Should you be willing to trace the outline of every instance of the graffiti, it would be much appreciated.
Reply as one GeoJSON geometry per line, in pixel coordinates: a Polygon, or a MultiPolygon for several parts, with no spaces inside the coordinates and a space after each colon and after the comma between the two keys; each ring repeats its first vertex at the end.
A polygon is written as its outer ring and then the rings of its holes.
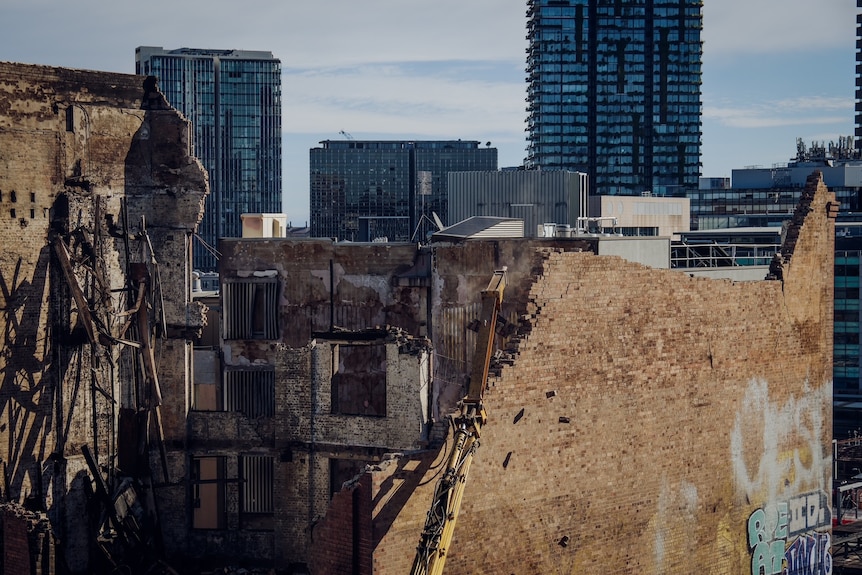
{"type": "Polygon", "coordinates": [[[798,398],[792,396],[783,402],[774,401],[770,398],[769,385],[766,381],[756,379],[749,382],[741,408],[737,414],[731,437],[731,460],[737,493],[746,500],[775,502],[785,500],[797,494],[828,486],[830,473],[830,452],[824,448],[824,439],[831,431],[828,424],[828,408],[831,404],[831,386],[825,385],[815,389],[806,381],[798,398]]]}
{"type": "Polygon", "coordinates": [[[832,560],[830,548],[830,536],[828,532],[821,533],[814,530],[831,525],[831,515],[827,495],[822,492],[813,492],[755,510],[749,517],[747,529],[749,547],[751,551],[751,575],[832,575],[832,560]]]}

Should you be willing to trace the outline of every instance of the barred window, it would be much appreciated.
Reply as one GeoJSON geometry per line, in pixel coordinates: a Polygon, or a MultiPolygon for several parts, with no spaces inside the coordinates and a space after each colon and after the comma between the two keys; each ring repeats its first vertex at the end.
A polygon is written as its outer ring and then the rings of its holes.
{"type": "Polygon", "coordinates": [[[257,278],[245,280],[225,279],[222,286],[223,310],[223,335],[225,340],[240,339],[278,339],[278,281],[274,278],[257,278]]]}
{"type": "Polygon", "coordinates": [[[240,457],[241,489],[241,513],[268,514],[274,513],[274,458],[270,456],[252,455],[245,455],[240,457]]]}
{"type": "Polygon", "coordinates": [[[257,367],[229,368],[224,370],[223,403],[225,411],[238,411],[251,418],[262,417],[268,417],[274,415],[275,399],[275,371],[270,365],[265,367],[257,367]]]}

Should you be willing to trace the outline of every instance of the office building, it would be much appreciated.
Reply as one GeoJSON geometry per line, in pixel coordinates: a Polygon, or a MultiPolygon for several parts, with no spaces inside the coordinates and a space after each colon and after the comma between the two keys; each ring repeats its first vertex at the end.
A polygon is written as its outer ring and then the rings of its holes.
{"type": "MultiPolygon", "coordinates": [[[[855,146],[858,149],[862,149],[862,75],[859,74],[862,69],[862,13],[857,13],[857,23],[856,78],[855,76],[856,91],[855,146]]],[[[857,0],[857,9],[862,12],[862,0],[857,0]]]]}
{"type": "Polygon", "coordinates": [[[447,178],[451,171],[497,170],[497,149],[474,141],[451,140],[443,141],[359,141],[351,139],[320,142],[321,146],[310,149],[310,198],[311,236],[353,241],[387,240],[392,241],[412,241],[438,229],[434,215],[447,225],[448,197],[447,178]]]}
{"type": "Polygon", "coordinates": [[[646,190],[657,196],[683,195],[686,189],[697,189],[700,170],[701,120],[702,0],[651,0],[639,3],[590,0],[527,0],[527,38],[529,42],[527,61],[528,167],[586,172],[590,178],[592,195],[639,195],[646,190]]]}
{"type": "Polygon", "coordinates": [[[858,214],[840,214],[836,222],[833,351],[833,419],[834,437],[839,440],[858,436],[862,431],[860,416],[862,412],[862,388],[860,376],[860,335],[862,328],[860,317],[860,262],[862,258],[862,217],[858,214]]]}
{"type": "Polygon", "coordinates": [[[136,74],[157,76],[162,91],[170,104],[192,122],[194,134],[194,154],[201,160],[209,175],[210,189],[198,240],[194,245],[194,264],[197,269],[211,272],[216,269],[218,239],[222,237],[240,237],[242,229],[241,213],[277,213],[282,211],[281,64],[269,51],[213,50],[183,48],[174,50],[145,46],[136,48],[136,74]]]}
{"type": "Polygon", "coordinates": [[[835,194],[842,212],[859,212],[862,208],[862,156],[859,149],[854,149],[852,136],[840,136],[833,142],[813,142],[807,146],[798,138],[796,156],[788,162],[769,166],[750,166],[740,169],[732,169],[731,186],[717,185],[710,178],[703,178],[699,189],[687,193],[691,203],[692,229],[706,230],[724,228],[778,226],[790,218],[804,188],[806,180],[813,171],[820,171],[829,190],[835,194]]]}

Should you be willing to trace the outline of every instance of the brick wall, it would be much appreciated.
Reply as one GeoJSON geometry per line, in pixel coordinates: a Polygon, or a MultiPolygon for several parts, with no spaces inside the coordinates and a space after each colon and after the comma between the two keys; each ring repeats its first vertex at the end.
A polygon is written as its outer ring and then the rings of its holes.
{"type": "MultiPolygon", "coordinates": [[[[615,258],[554,250],[540,252],[541,266],[522,309],[530,329],[518,346],[516,360],[493,380],[486,397],[488,416],[446,566],[446,573],[756,573],[771,544],[790,556],[808,543],[811,562],[825,558],[823,533],[829,532],[831,409],[831,320],[833,228],[824,208],[831,195],[817,180],[809,183],[813,198],[782,280],[740,283],[691,277],[678,272],[650,269],[615,258]]],[[[385,524],[374,552],[374,574],[408,573],[440,467],[407,457],[374,473],[374,501],[389,502],[395,486],[416,485],[410,495],[375,507],[375,523],[385,524]]]]}
{"type": "MultiPolygon", "coordinates": [[[[129,307],[126,272],[129,262],[146,264],[158,309],[163,307],[166,331],[156,340],[154,353],[163,398],[162,419],[172,482],[187,475],[182,450],[188,401],[188,338],[202,326],[203,310],[187,303],[190,290],[189,258],[191,235],[201,217],[208,179],[200,163],[190,154],[189,123],[164,103],[143,77],[0,62],[0,225],[0,240],[6,247],[0,254],[0,342],[6,351],[0,359],[0,454],[8,501],[28,501],[46,511],[59,538],[65,543],[63,560],[70,573],[84,573],[90,568],[86,495],[90,476],[80,449],[88,444],[100,465],[113,465],[118,446],[137,449],[136,438],[116,438],[119,407],[138,409],[145,395],[136,396],[131,349],[110,338],[136,339],[131,332],[121,332],[129,307]],[[55,247],[60,240],[68,250],[72,273],[83,298],[81,307],[55,247]],[[90,343],[82,307],[89,307],[103,336],[90,343]]],[[[151,461],[161,476],[161,464],[157,455],[151,461]]],[[[167,543],[176,541],[169,529],[167,543]]]]}
{"type": "Polygon", "coordinates": [[[27,533],[27,520],[11,510],[4,510],[2,521],[3,535],[3,560],[2,567],[4,573],[17,573],[26,574],[31,572],[30,559],[30,548],[27,533]]]}
{"type": "Polygon", "coordinates": [[[310,559],[310,567],[314,573],[332,573],[371,574],[372,531],[371,526],[372,505],[371,494],[371,475],[363,474],[352,484],[333,496],[327,515],[327,521],[315,529],[315,538],[319,538],[323,543],[314,547],[314,553],[310,559]]]}
{"type": "Polygon", "coordinates": [[[53,548],[54,543],[50,525],[47,519],[39,514],[27,511],[18,505],[5,503],[0,510],[0,568],[0,572],[27,575],[51,575],[56,572],[53,548]]]}

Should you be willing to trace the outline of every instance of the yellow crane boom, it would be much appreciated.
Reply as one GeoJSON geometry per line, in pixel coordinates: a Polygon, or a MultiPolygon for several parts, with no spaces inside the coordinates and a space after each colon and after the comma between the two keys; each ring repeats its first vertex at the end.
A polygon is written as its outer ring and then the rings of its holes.
{"type": "Polygon", "coordinates": [[[467,394],[460,403],[460,414],[453,420],[455,425],[453,446],[448,458],[446,469],[437,484],[411,571],[411,575],[438,575],[442,573],[452,539],[465,487],[467,475],[475,452],[478,447],[481,430],[487,419],[483,404],[494,340],[495,327],[507,281],[505,267],[495,272],[487,288],[482,291],[482,307],[467,394]]]}

